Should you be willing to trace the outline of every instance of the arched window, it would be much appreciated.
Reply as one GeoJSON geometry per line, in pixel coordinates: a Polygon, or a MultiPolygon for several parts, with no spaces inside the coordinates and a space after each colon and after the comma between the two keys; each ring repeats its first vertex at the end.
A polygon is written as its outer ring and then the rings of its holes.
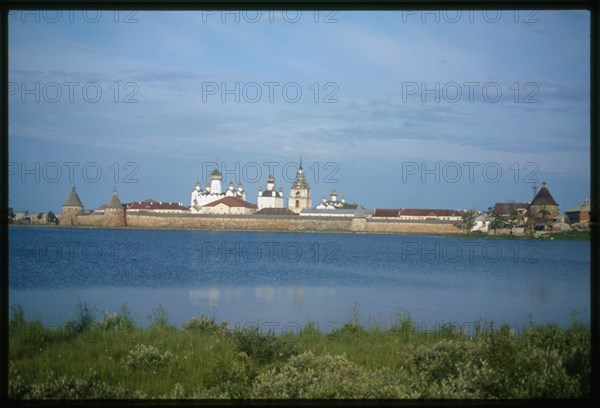
{"type": "Polygon", "coordinates": [[[299,200],[296,200],[295,203],[295,207],[299,207],[299,200]]]}
{"type": "Polygon", "coordinates": [[[298,191],[297,190],[295,196],[298,197],[300,197],[300,192],[298,191]]]}

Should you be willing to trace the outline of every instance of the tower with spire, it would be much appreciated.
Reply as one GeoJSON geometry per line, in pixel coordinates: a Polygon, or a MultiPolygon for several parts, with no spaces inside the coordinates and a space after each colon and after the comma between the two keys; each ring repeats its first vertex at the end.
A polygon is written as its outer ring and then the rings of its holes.
{"type": "Polygon", "coordinates": [[[125,208],[121,202],[118,196],[116,189],[113,186],[113,193],[110,200],[106,206],[104,211],[103,226],[108,227],[119,227],[126,226],[126,221],[125,208]]]}
{"type": "Polygon", "coordinates": [[[296,213],[300,213],[305,208],[311,209],[312,205],[312,202],[310,194],[310,188],[304,177],[302,162],[302,157],[300,157],[300,162],[295,181],[292,185],[288,201],[288,209],[296,213]]]}
{"type": "Polygon", "coordinates": [[[530,204],[528,212],[530,217],[541,222],[547,222],[555,220],[560,215],[559,206],[556,202],[548,189],[546,181],[543,181],[540,189],[530,204]]]}
{"type": "Polygon", "coordinates": [[[81,201],[77,193],[75,185],[73,184],[71,192],[67,200],[63,206],[61,216],[59,223],[62,225],[76,225],[78,216],[82,213],[84,209],[81,201]]]}

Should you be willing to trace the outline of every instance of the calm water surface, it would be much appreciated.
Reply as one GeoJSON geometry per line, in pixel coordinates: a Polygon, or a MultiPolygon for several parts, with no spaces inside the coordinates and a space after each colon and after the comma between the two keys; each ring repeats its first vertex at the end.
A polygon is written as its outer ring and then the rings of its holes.
{"type": "Polygon", "coordinates": [[[22,305],[28,316],[39,315],[45,323],[61,323],[73,317],[79,300],[95,306],[100,318],[103,311],[115,312],[125,303],[139,324],[145,325],[148,317],[160,304],[166,308],[171,322],[180,324],[201,313],[229,322],[231,326],[256,324],[279,331],[312,321],[323,327],[348,323],[357,304],[361,322],[388,327],[396,320],[399,312],[408,313],[416,324],[429,328],[448,322],[464,325],[480,319],[522,327],[531,317],[536,324],[552,322],[567,326],[574,312],[580,321],[589,323],[590,285],[589,279],[590,241],[546,241],[459,239],[432,236],[176,231],[41,228],[10,227],[9,232],[9,305],[22,305]]]}

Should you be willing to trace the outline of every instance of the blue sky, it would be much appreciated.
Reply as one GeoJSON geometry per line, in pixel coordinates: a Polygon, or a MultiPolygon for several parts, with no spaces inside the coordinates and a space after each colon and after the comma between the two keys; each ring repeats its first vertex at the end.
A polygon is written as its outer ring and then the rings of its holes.
{"type": "Polygon", "coordinates": [[[590,116],[589,51],[590,17],[587,11],[451,12],[434,14],[417,12],[261,12],[126,12],[11,12],[9,18],[9,205],[18,210],[59,212],[74,182],[85,207],[92,210],[108,201],[115,186],[123,203],[151,198],[188,203],[197,178],[205,179],[215,161],[226,176],[224,184],[242,182],[252,203],[261,184],[264,189],[270,166],[287,199],[296,164],[301,154],[315,204],[334,187],[349,200],[370,208],[485,208],[506,200],[531,201],[533,181],[545,180],[563,212],[589,196],[590,168],[589,124],[590,116]]]}

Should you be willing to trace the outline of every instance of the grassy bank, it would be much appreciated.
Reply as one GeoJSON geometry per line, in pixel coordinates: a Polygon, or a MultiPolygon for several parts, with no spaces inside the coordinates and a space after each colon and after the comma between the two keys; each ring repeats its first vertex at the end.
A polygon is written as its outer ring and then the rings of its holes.
{"type": "Polygon", "coordinates": [[[44,326],[39,319],[25,319],[19,307],[13,309],[9,324],[9,397],[21,399],[58,398],[484,398],[560,398],[585,397],[590,395],[590,329],[574,321],[568,329],[562,329],[554,325],[530,326],[516,334],[507,326],[497,327],[482,322],[467,331],[451,326],[442,326],[433,331],[422,331],[405,315],[391,329],[365,328],[360,325],[356,316],[344,327],[324,329],[308,323],[305,327],[290,327],[285,333],[275,336],[252,327],[234,329],[205,316],[199,316],[179,327],[172,325],[165,310],[160,306],[149,319],[149,326],[143,329],[135,325],[125,307],[96,321],[93,308],[81,303],[73,320],[61,326],[44,326]]]}

